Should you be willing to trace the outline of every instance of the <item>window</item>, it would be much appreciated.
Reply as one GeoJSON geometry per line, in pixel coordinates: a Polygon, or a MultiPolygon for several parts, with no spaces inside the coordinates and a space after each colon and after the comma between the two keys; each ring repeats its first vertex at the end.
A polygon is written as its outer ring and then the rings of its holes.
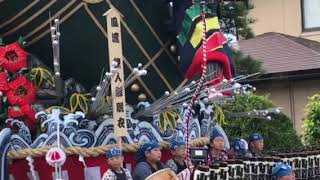
{"type": "Polygon", "coordinates": [[[320,0],[301,0],[302,13],[303,31],[307,31],[320,30],[320,0]]]}

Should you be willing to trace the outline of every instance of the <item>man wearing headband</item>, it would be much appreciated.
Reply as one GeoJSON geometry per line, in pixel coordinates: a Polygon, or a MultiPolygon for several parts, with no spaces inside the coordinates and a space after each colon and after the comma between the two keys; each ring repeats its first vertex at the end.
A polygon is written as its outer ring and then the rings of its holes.
{"type": "Polygon", "coordinates": [[[177,174],[179,174],[179,173],[187,168],[187,163],[189,163],[189,167],[191,166],[191,162],[186,160],[187,152],[186,142],[181,138],[172,141],[170,147],[173,158],[167,161],[166,166],[170,168],[172,170],[177,174]]]}
{"type": "Polygon", "coordinates": [[[231,147],[228,151],[228,155],[231,159],[231,156],[233,159],[246,157],[250,157],[250,154],[248,152],[248,144],[244,139],[236,138],[231,145],[231,147]]]}
{"type": "Polygon", "coordinates": [[[149,176],[154,173],[164,168],[160,161],[161,157],[161,152],[159,144],[156,142],[152,141],[150,142],[146,142],[142,144],[138,152],[137,153],[137,165],[133,172],[133,179],[136,180],[144,180],[149,176]]]}
{"type": "Polygon", "coordinates": [[[117,148],[118,147],[113,147],[107,151],[106,155],[108,159],[108,164],[112,167],[105,172],[102,178],[102,180],[132,180],[131,174],[130,173],[128,169],[122,168],[124,158],[122,153],[121,149],[117,148]]]}
{"type": "Polygon", "coordinates": [[[208,165],[215,163],[219,163],[227,160],[228,158],[227,154],[224,149],[225,144],[224,143],[224,139],[223,135],[218,132],[219,131],[214,131],[211,136],[210,139],[210,151],[208,157],[208,162],[207,160],[208,165]]]}
{"type": "Polygon", "coordinates": [[[263,155],[264,141],[263,137],[259,134],[257,133],[253,133],[255,134],[250,135],[248,139],[249,141],[249,149],[253,157],[254,156],[261,156],[263,155]]]}
{"type": "Polygon", "coordinates": [[[283,163],[279,163],[273,168],[272,173],[272,180],[295,180],[295,176],[292,170],[291,166],[288,165],[283,163]]]}

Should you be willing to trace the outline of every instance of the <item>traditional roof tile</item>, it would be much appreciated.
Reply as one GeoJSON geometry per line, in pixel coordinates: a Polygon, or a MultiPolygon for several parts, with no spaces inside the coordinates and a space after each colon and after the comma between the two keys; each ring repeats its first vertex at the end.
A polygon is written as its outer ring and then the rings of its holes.
{"type": "Polygon", "coordinates": [[[245,55],[249,55],[255,59],[262,62],[262,67],[267,74],[297,71],[304,70],[316,69],[320,68],[320,43],[318,42],[302,38],[286,35],[278,33],[270,32],[255,37],[255,38],[247,40],[241,40],[239,43],[240,47],[240,51],[244,53],[245,55]]]}

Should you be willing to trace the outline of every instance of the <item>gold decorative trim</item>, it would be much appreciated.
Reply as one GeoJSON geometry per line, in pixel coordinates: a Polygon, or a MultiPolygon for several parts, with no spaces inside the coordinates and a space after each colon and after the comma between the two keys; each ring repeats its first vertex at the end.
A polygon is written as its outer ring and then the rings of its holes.
{"type": "Polygon", "coordinates": [[[82,0],[87,3],[94,4],[100,3],[104,0],[82,0]]]}
{"type": "MultiPolygon", "coordinates": [[[[43,23],[32,31],[22,38],[26,39],[25,40],[29,38],[34,34],[38,32],[38,31],[42,29],[49,24],[51,20],[49,19],[43,23]]],[[[56,18],[63,13],[69,8],[77,1],[75,0],[73,0],[71,1],[56,13],[52,16],[52,19],[55,19],[56,18]]]]}
{"type": "Polygon", "coordinates": [[[0,36],[0,37],[4,37],[9,35],[15,32],[21,28],[28,24],[36,18],[50,7],[55,3],[58,1],[56,0],[52,0],[41,9],[26,20],[14,28],[7,32],[1,35],[0,36]]]}
{"type": "Polygon", "coordinates": [[[39,0],[35,0],[17,14],[13,17],[6,21],[0,25],[0,29],[13,22],[14,21],[30,9],[36,4],[41,1],[39,0]]]}

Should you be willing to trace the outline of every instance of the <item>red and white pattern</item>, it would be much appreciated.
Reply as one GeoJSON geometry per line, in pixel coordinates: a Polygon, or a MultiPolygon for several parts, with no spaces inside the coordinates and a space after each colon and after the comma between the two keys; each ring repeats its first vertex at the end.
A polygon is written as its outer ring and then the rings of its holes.
{"type": "Polygon", "coordinates": [[[55,165],[60,166],[61,166],[65,163],[66,159],[66,155],[63,150],[57,147],[53,147],[55,148],[51,148],[47,153],[46,156],[46,160],[47,162],[50,166],[55,167],[55,165]]]}
{"type": "MultiPolygon", "coordinates": [[[[207,71],[207,48],[206,29],[206,25],[205,12],[202,12],[202,23],[203,29],[202,46],[203,50],[202,73],[200,79],[198,83],[195,91],[192,97],[191,101],[188,105],[188,107],[186,115],[186,135],[187,155],[188,156],[189,156],[189,120],[192,110],[194,104],[205,81],[205,79],[207,71]]],[[[205,9],[205,7],[202,8],[205,9]]],[[[188,167],[189,169],[189,166],[188,167]]]]}
{"type": "MultiPolygon", "coordinates": [[[[78,161],[78,156],[68,156],[66,161],[62,167],[62,176],[64,180],[94,180],[101,179],[102,175],[106,172],[109,167],[107,160],[105,156],[94,157],[90,158],[85,158],[85,163],[86,161],[87,168],[84,167],[82,162],[78,161]]],[[[9,166],[9,170],[11,177],[15,180],[31,180],[31,174],[29,169],[28,162],[24,159],[19,160],[15,160],[13,164],[9,166]]],[[[38,179],[36,180],[53,180],[54,174],[54,168],[48,165],[44,157],[34,158],[34,165],[35,173],[38,179]]],[[[125,153],[125,160],[124,164],[129,171],[134,169],[131,167],[135,167],[135,153],[125,153]]],[[[170,151],[162,151],[162,162],[165,162],[172,157],[170,151]]]]}

